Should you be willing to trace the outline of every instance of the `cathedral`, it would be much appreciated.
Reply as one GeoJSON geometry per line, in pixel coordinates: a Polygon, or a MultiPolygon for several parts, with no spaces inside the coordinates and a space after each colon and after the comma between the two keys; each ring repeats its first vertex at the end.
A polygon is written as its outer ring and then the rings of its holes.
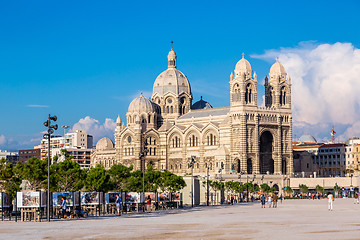
{"type": "Polygon", "coordinates": [[[292,174],[293,170],[292,143],[291,81],[285,70],[284,66],[277,60],[270,69],[269,76],[265,78],[265,106],[257,106],[257,76],[244,56],[237,63],[234,70],[230,75],[229,87],[230,93],[230,106],[213,108],[211,104],[201,99],[194,104],[190,83],[186,75],[177,69],[177,56],[172,47],[168,55],[168,66],[166,70],[159,74],[154,83],[151,99],[145,97],[141,94],[130,103],[126,115],[126,127],[118,116],[114,135],[115,145],[109,138],[103,138],[96,143],[96,148],[91,157],[91,167],[101,164],[106,168],[110,168],[112,164],[120,163],[127,166],[133,165],[134,169],[142,170],[142,166],[152,164],[155,169],[161,170],[165,169],[179,175],[184,175],[190,173],[189,162],[195,157],[193,168],[194,174],[206,174],[208,169],[211,175],[216,173],[229,174],[292,174]],[[141,156],[145,145],[147,150],[142,158],[141,156]]]}

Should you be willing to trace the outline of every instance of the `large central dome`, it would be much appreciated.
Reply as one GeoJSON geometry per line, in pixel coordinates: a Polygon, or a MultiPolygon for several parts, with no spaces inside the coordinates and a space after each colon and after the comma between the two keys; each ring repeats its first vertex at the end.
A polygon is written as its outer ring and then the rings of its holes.
{"type": "Polygon", "coordinates": [[[168,55],[168,69],[161,73],[156,79],[153,86],[153,92],[152,96],[158,95],[163,96],[167,94],[168,92],[173,93],[176,95],[179,95],[184,92],[191,95],[191,88],[189,82],[187,78],[181,71],[177,70],[176,65],[176,59],[177,57],[175,52],[172,48],[168,55]]]}

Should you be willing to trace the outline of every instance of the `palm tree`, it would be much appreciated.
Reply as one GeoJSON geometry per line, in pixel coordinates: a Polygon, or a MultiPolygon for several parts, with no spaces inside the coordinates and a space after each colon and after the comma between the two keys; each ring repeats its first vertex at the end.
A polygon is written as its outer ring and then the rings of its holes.
{"type": "Polygon", "coordinates": [[[324,188],[319,185],[316,185],[316,188],[315,188],[317,192],[321,193],[322,195],[324,191],[324,188]]]}
{"type": "Polygon", "coordinates": [[[290,196],[292,192],[293,194],[293,189],[289,186],[285,187],[282,189],[285,191],[286,195],[289,195],[290,196]]]}
{"type": "Polygon", "coordinates": [[[336,183],[333,189],[334,189],[335,193],[335,197],[338,196],[339,193],[341,189],[341,187],[336,184],[338,183],[336,183]]]}
{"type": "Polygon", "coordinates": [[[307,194],[309,190],[308,191],[308,187],[304,184],[299,184],[299,189],[302,194],[302,197],[307,194]]]}

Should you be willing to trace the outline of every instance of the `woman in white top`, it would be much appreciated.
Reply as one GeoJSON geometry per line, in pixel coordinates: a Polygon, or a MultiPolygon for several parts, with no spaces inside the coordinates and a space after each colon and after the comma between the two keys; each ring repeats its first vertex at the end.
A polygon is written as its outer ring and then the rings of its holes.
{"type": "Polygon", "coordinates": [[[272,200],[272,198],[270,194],[268,196],[268,200],[269,208],[271,208],[272,200]]]}
{"type": "Polygon", "coordinates": [[[333,195],[330,193],[329,192],[327,198],[328,196],[328,210],[331,211],[333,210],[333,195]]]}

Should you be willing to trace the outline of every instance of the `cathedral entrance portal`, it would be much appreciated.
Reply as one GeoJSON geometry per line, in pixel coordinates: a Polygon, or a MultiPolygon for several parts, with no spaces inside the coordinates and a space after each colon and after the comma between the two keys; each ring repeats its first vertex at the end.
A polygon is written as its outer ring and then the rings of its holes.
{"type": "Polygon", "coordinates": [[[273,138],[272,134],[268,131],[266,131],[261,135],[260,140],[260,173],[263,174],[267,174],[268,171],[270,175],[274,173],[274,160],[272,159],[273,145],[273,138]]]}
{"type": "Polygon", "coordinates": [[[252,159],[248,158],[250,159],[247,159],[247,174],[252,174],[252,159]]]}
{"type": "Polygon", "coordinates": [[[284,158],[282,161],[282,174],[286,174],[285,175],[287,174],[287,170],[286,161],[284,158]]]}
{"type": "Polygon", "coordinates": [[[237,159],[236,164],[237,162],[237,173],[240,173],[241,172],[241,168],[240,159],[237,159]]]}

